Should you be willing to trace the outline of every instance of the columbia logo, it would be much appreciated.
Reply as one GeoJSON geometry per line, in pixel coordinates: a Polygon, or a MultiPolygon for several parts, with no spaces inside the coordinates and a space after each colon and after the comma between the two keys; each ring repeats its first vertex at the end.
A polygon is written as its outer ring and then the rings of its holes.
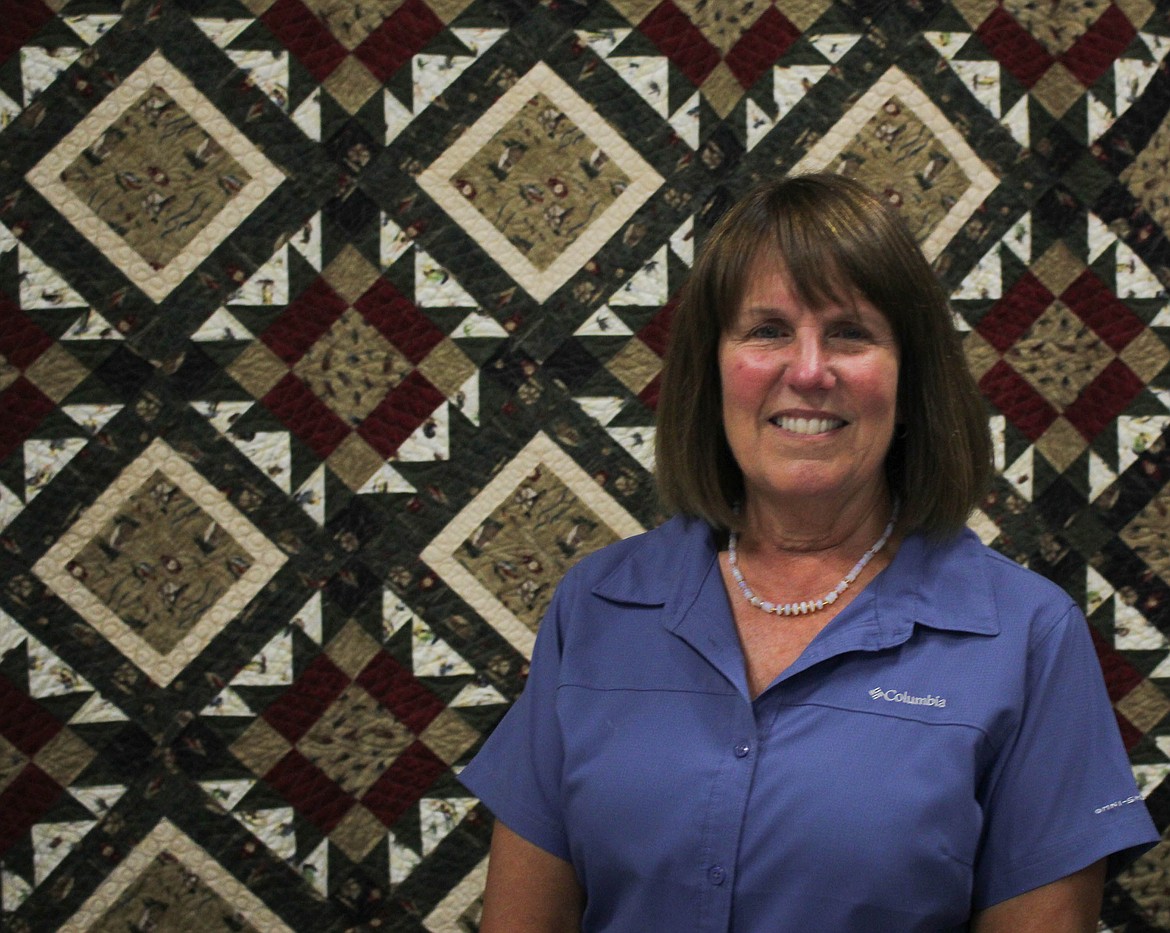
{"type": "Polygon", "coordinates": [[[906,691],[884,690],[878,686],[869,691],[869,696],[875,700],[941,708],[946,707],[947,703],[945,698],[931,694],[924,696],[915,696],[906,691]]]}

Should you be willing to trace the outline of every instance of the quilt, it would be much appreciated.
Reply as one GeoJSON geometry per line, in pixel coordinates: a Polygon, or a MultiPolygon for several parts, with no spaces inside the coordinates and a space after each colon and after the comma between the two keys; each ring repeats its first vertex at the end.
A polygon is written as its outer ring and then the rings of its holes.
{"type": "MultiPolygon", "coordinates": [[[[710,225],[750,184],[773,174],[824,168],[858,177],[897,203],[944,281],[992,422],[998,475],[970,523],[984,541],[1060,583],[1084,606],[1134,771],[1165,841],[1170,838],[1170,10],[1165,0],[542,0],[0,0],[0,927],[15,930],[475,931],[492,820],[454,779],[521,690],[536,628],[560,574],[583,554],[664,520],[651,484],[659,371],[676,294],[710,225]]],[[[1170,930],[1170,840],[1108,885],[1101,929],[1122,933],[1170,930]]]]}

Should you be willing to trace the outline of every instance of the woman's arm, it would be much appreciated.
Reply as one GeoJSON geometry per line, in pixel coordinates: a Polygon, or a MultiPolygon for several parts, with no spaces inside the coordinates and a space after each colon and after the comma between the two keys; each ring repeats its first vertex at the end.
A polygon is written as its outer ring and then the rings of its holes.
{"type": "Polygon", "coordinates": [[[1104,859],[1083,869],[1051,883],[998,903],[976,914],[971,929],[972,933],[1093,933],[1097,930],[1106,868],[1104,859]]]}
{"type": "Polygon", "coordinates": [[[579,933],[584,901],[583,893],[571,865],[524,839],[497,819],[493,832],[480,933],[579,933]]]}

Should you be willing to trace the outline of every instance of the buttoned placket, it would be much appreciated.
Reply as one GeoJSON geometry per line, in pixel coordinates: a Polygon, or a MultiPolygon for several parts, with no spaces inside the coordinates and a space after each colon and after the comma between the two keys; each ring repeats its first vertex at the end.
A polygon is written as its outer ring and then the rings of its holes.
{"type": "Polygon", "coordinates": [[[737,697],[734,711],[727,728],[721,765],[710,793],[710,803],[704,822],[700,870],[704,880],[700,905],[698,929],[706,933],[724,933],[731,929],[733,900],[737,859],[757,760],[758,731],[753,706],[742,697],[737,697]]]}
{"type": "MultiPolygon", "coordinates": [[[[887,647],[908,637],[911,626],[907,625],[896,634],[888,632],[876,641],[865,633],[865,626],[854,626],[817,642],[754,701],[749,698],[743,656],[714,554],[699,587],[672,609],[679,614],[669,626],[675,635],[685,640],[734,687],[735,695],[728,698],[732,710],[719,759],[720,766],[707,793],[696,869],[701,880],[697,929],[703,933],[725,933],[732,929],[732,909],[737,870],[737,861],[762,743],[772,731],[784,696],[796,675],[843,653],[887,647]]],[[[867,598],[848,607],[845,612],[857,616],[867,598]]]]}
{"type": "MultiPolygon", "coordinates": [[[[722,637],[706,628],[702,639],[685,625],[675,631],[699,649],[699,653],[736,687],[734,698],[728,698],[731,709],[718,770],[707,795],[697,870],[702,878],[697,930],[707,933],[728,933],[731,929],[738,856],[745,827],[761,745],[774,730],[778,715],[799,674],[838,655],[856,650],[873,650],[879,646],[853,627],[815,645],[754,701],[748,698],[742,655],[719,580],[710,576],[690,611],[696,615],[728,613],[722,637]],[[720,589],[705,589],[715,583],[720,589]]],[[[909,626],[896,637],[884,643],[906,639],[909,626]]]]}
{"type": "Polygon", "coordinates": [[[700,892],[695,930],[705,933],[726,933],[731,928],[738,855],[758,756],[759,733],[754,709],[748,695],[742,655],[716,561],[711,557],[701,584],[682,608],[673,631],[687,642],[735,688],[727,697],[727,726],[717,740],[721,746],[712,749],[719,764],[709,788],[698,789],[704,800],[695,868],[700,892]]]}

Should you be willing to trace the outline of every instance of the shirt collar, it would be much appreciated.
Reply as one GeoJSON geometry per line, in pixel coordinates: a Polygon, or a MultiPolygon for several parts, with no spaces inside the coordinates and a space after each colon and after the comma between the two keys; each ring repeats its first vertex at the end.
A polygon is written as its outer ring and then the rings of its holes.
{"type": "Polygon", "coordinates": [[[907,622],[935,629],[989,635],[999,634],[1000,628],[995,597],[988,573],[986,548],[971,529],[963,529],[959,534],[940,539],[933,539],[919,533],[910,534],[901,543],[892,563],[878,578],[875,593],[875,608],[883,626],[907,622]]]}
{"type": "MultiPolygon", "coordinates": [[[[893,561],[878,578],[870,599],[864,602],[874,611],[880,630],[888,637],[915,623],[935,629],[993,635],[1000,631],[995,598],[987,572],[985,548],[973,532],[967,529],[945,539],[932,539],[916,532],[904,538],[893,561]],[[984,598],[970,599],[972,593],[982,593],[984,598]],[[954,594],[965,594],[960,602],[954,594]]],[[[602,598],[624,604],[665,607],[664,624],[673,631],[694,602],[716,552],[715,532],[702,520],[677,516],[645,536],[642,545],[635,548],[592,588],[602,598]]]]}
{"type": "Polygon", "coordinates": [[[643,536],[641,545],[635,548],[592,588],[594,594],[614,602],[643,606],[671,605],[671,616],[694,600],[710,563],[716,552],[714,534],[706,522],[677,514],[667,522],[643,536]]]}

